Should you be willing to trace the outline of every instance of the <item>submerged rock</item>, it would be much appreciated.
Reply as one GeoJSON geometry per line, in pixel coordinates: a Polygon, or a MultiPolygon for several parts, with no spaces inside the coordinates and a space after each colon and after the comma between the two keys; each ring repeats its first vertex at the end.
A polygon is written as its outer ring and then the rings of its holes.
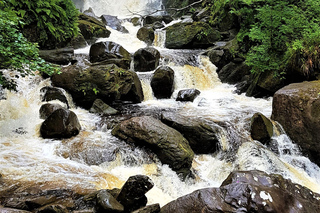
{"type": "Polygon", "coordinates": [[[171,68],[166,66],[162,66],[162,67],[157,68],[157,70],[155,71],[151,80],[151,85],[153,92],[154,96],[158,99],[165,98],[170,98],[174,90],[174,72],[171,68]]]}
{"type": "Polygon", "coordinates": [[[79,121],[75,113],[69,110],[65,109],[57,109],[43,122],[40,128],[40,132],[42,137],[45,138],[69,138],[73,136],[75,136],[80,133],[81,127],[79,121]]]}
{"type": "Polygon", "coordinates": [[[320,111],[320,81],[311,81],[313,82],[293,83],[277,91],[274,96],[272,107],[272,119],[279,122],[283,127],[285,131],[291,139],[301,147],[303,153],[309,157],[311,161],[315,162],[316,164],[320,165],[320,157],[319,159],[320,151],[320,111]]]}
{"type": "Polygon", "coordinates": [[[292,183],[291,180],[284,179],[283,176],[271,174],[269,175],[261,171],[241,171],[237,172],[232,172],[219,188],[208,188],[197,190],[189,194],[169,203],[161,208],[161,213],[197,213],[201,212],[205,213],[218,212],[241,212],[260,213],[275,212],[288,213],[292,212],[299,213],[312,213],[320,211],[320,195],[312,192],[312,191],[300,185],[292,183]]]}
{"type": "Polygon", "coordinates": [[[140,117],[135,117],[128,120],[122,122],[116,126],[112,131],[113,135],[130,143],[135,143],[136,145],[145,146],[151,149],[158,157],[163,164],[167,164],[175,171],[180,174],[184,177],[189,174],[192,162],[194,155],[194,153],[190,147],[188,142],[179,132],[172,128],[164,124],[160,121],[152,117],[148,116],[144,116],[140,117]]]}
{"type": "Polygon", "coordinates": [[[188,101],[193,102],[196,97],[200,95],[201,92],[199,90],[195,89],[186,89],[184,90],[180,90],[178,93],[178,97],[177,95],[176,101],[184,101],[184,102],[188,101]]]}

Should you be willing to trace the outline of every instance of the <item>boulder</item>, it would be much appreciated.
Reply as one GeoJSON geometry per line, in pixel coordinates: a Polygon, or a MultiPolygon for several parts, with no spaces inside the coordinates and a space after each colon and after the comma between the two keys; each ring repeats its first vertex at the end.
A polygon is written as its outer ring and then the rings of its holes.
{"type": "Polygon", "coordinates": [[[126,182],[121,189],[121,190],[118,196],[117,195],[117,199],[124,207],[126,212],[131,212],[138,209],[142,207],[145,207],[147,203],[147,199],[145,195],[154,185],[152,181],[148,176],[142,175],[137,175],[135,176],[131,176],[126,182]]]}
{"type": "Polygon", "coordinates": [[[114,42],[108,41],[106,42],[100,42],[93,44],[90,48],[89,55],[91,64],[92,63],[99,62],[103,62],[103,64],[115,64],[120,67],[124,69],[128,69],[130,68],[131,58],[131,54],[125,49],[120,45],[114,42]]]}
{"type": "Polygon", "coordinates": [[[46,103],[47,104],[43,104],[40,108],[39,111],[40,117],[41,119],[45,119],[51,115],[55,110],[63,108],[62,106],[58,104],[54,104],[46,103]]]}
{"type": "Polygon", "coordinates": [[[138,145],[147,147],[151,149],[158,157],[163,164],[167,164],[175,171],[180,174],[184,177],[189,174],[192,162],[194,155],[194,153],[190,147],[188,142],[179,132],[172,128],[164,124],[160,121],[152,117],[148,116],[143,116],[141,117],[134,117],[128,120],[122,122],[115,126],[116,127],[112,130],[112,134],[117,137],[124,140],[129,143],[134,143],[138,145]]]}
{"type": "Polygon", "coordinates": [[[273,135],[273,125],[270,119],[269,119],[262,114],[260,113],[255,113],[251,119],[250,130],[251,136],[253,140],[257,140],[264,144],[269,144],[273,135]]]}
{"type": "Polygon", "coordinates": [[[251,73],[250,71],[251,69],[252,68],[245,64],[245,62],[239,63],[230,62],[221,69],[218,73],[219,78],[223,83],[236,84],[241,82],[243,78],[243,76],[250,75],[251,73]]]}
{"type": "Polygon", "coordinates": [[[138,31],[137,34],[137,38],[142,41],[148,44],[149,45],[151,45],[153,42],[155,37],[154,28],[150,26],[143,26],[145,27],[141,27],[138,31]]]}
{"type": "Polygon", "coordinates": [[[30,213],[32,212],[28,211],[17,209],[11,208],[7,208],[0,206],[0,212],[3,213],[30,213]]]}
{"type": "Polygon", "coordinates": [[[320,98],[319,94],[320,90],[320,81],[314,81],[310,82],[304,82],[291,84],[279,90],[274,94],[271,119],[272,119],[280,123],[290,138],[301,147],[303,153],[308,156],[310,160],[320,165],[320,161],[319,157],[320,153],[320,113],[320,98]]]}
{"type": "Polygon", "coordinates": [[[180,115],[172,112],[164,112],[161,116],[161,121],[164,123],[180,132],[189,142],[191,149],[197,154],[205,154],[214,153],[218,149],[219,145],[219,136],[223,131],[222,127],[211,121],[207,120],[202,120],[198,118],[193,119],[189,117],[180,115]]]}
{"type": "Polygon", "coordinates": [[[270,174],[269,175],[261,171],[237,171],[231,173],[219,188],[208,188],[197,190],[189,194],[167,204],[161,208],[161,213],[167,213],[171,212],[180,213],[196,213],[201,212],[205,213],[218,212],[245,212],[256,213],[278,212],[287,213],[291,212],[300,213],[311,213],[320,211],[320,195],[315,193],[303,186],[295,184],[279,175],[270,174]]]}
{"type": "Polygon", "coordinates": [[[193,102],[196,97],[200,95],[201,92],[199,90],[195,89],[186,89],[184,90],[180,90],[178,93],[178,97],[177,95],[176,101],[181,101],[186,102],[188,101],[193,102]]]}
{"type": "Polygon", "coordinates": [[[75,103],[79,106],[89,109],[97,98],[101,99],[105,103],[109,104],[115,101],[129,101],[135,103],[140,103],[144,98],[141,83],[136,73],[132,71],[130,71],[120,68],[115,65],[107,65],[93,66],[85,68],[82,68],[76,65],[65,67],[61,69],[61,74],[54,74],[51,78],[53,85],[59,87],[63,88],[70,93],[75,103]]]}
{"type": "Polygon", "coordinates": [[[124,210],[124,206],[119,203],[107,190],[100,190],[97,195],[97,212],[113,212],[111,213],[123,212],[124,210]]]}
{"type": "Polygon", "coordinates": [[[250,86],[247,90],[246,93],[247,96],[252,97],[260,98],[273,96],[275,92],[281,88],[286,85],[285,79],[281,78],[275,76],[273,71],[264,71],[266,72],[256,74],[251,77],[252,78],[250,86]]]}
{"type": "Polygon", "coordinates": [[[42,137],[45,138],[69,138],[78,135],[81,129],[81,127],[78,119],[75,113],[69,110],[61,108],[54,111],[42,124],[40,128],[40,132],[42,137]]]}
{"type": "Polygon", "coordinates": [[[47,50],[39,50],[39,56],[46,61],[52,63],[60,65],[66,65],[70,63],[75,61],[74,53],[74,49],[72,48],[59,48],[61,49],[47,50]]]}
{"type": "Polygon", "coordinates": [[[89,111],[89,112],[94,113],[108,115],[113,115],[118,113],[119,112],[115,109],[111,107],[105,103],[100,99],[96,99],[93,104],[89,111]]]}
{"type": "Polygon", "coordinates": [[[166,28],[165,27],[166,32],[166,36],[165,47],[175,49],[183,49],[190,48],[188,49],[197,48],[206,48],[214,45],[215,42],[219,40],[221,36],[219,32],[211,27],[211,26],[203,22],[194,22],[192,23],[177,23],[166,28]]]}
{"type": "Polygon", "coordinates": [[[6,100],[6,96],[5,91],[2,86],[1,84],[0,87],[0,100],[6,100]]]}
{"type": "Polygon", "coordinates": [[[86,47],[88,44],[86,40],[83,35],[79,32],[79,33],[76,37],[72,38],[72,39],[68,45],[68,47],[70,47],[74,49],[77,49],[86,47]]]}
{"type": "Polygon", "coordinates": [[[150,47],[146,47],[148,48],[142,48],[138,50],[134,53],[134,70],[137,71],[142,71],[142,72],[155,70],[158,67],[160,59],[160,53],[157,49],[150,47]]]}
{"type": "Polygon", "coordinates": [[[67,213],[69,212],[67,208],[65,206],[57,204],[53,204],[55,205],[48,205],[41,208],[37,210],[37,213],[67,213]]]}
{"type": "Polygon", "coordinates": [[[91,43],[95,43],[93,42],[98,38],[105,37],[109,37],[111,33],[109,30],[107,30],[104,24],[98,20],[90,16],[84,14],[80,14],[79,17],[79,26],[78,24],[81,33],[86,40],[91,43]]]}
{"type": "Polygon", "coordinates": [[[162,66],[162,67],[157,68],[152,77],[151,82],[151,87],[153,91],[154,96],[158,99],[165,98],[170,98],[174,90],[174,72],[170,67],[166,66],[162,66]]]}
{"type": "Polygon", "coordinates": [[[48,86],[41,88],[40,91],[43,95],[41,95],[41,100],[44,101],[49,101],[58,100],[66,104],[69,108],[69,105],[66,96],[64,94],[64,90],[61,88],[54,87],[48,86]]]}
{"type": "Polygon", "coordinates": [[[116,17],[118,16],[107,15],[103,15],[100,17],[103,23],[113,29],[119,31],[123,33],[129,33],[129,32],[126,28],[121,25],[121,21],[116,17]]]}
{"type": "Polygon", "coordinates": [[[145,17],[144,21],[144,25],[153,24],[156,22],[161,22],[159,23],[165,22],[163,23],[167,24],[173,21],[174,20],[173,17],[172,17],[168,15],[163,15],[151,16],[149,15],[145,17]]]}

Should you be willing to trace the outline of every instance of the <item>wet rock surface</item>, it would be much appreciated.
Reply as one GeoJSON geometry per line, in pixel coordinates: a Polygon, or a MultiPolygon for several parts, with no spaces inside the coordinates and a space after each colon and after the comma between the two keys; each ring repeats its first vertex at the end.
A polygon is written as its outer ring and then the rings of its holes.
{"type": "Polygon", "coordinates": [[[257,140],[263,143],[264,144],[269,144],[274,133],[273,130],[273,126],[272,121],[260,113],[255,113],[251,119],[250,130],[252,139],[257,140]]]}
{"type": "Polygon", "coordinates": [[[63,108],[64,107],[59,104],[54,104],[46,103],[48,104],[44,104],[40,107],[39,111],[41,120],[42,119],[45,119],[49,117],[55,110],[63,108]]]}
{"type": "Polygon", "coordinates": [[[65,91],[61,88],[46,86],[48,87],[45,87],[41,88],[40,92],[43,94],[41,98],[42,101],[46,101],[48,102],[54,100],[58,100],[66,104],[69,108],[69,104],[67,99],[65,95],[65,91]]]}
{"type": "Polygon", "coordinates": [[[164,98],[170,98],[174,90],[174,72],[171,68],[166,66],[162,66],[162,67],[157,68],[151,80],[151,87],[153,91],[154,96],[159,99],[164,98]]]}
{"type": "Polygon", "coordinates": [[[186,102],[188,101],[193,102],[196,97],[200,95],[201,92],[199,90],[195,89],[186,89],[184,90],[180,90],[178,93],[178,97],[177,95],[176,101],[181,101],[186,102]]]}
{"type": "Polygon", "coordinates": [[[148,47],[146,48],[142,48],[138,50],[135,52],[133,57],[134,59],[134,70],[137,71],[141,71],[143,72],[155,70],[158,67],[160,59],[160,52],[156,49],[152,47],[148,47]]]}
{"type": "Polygon", "coordinates": [[[300,185],[295,184],[279,175],[269,175],[260,171],[248,171],[240,172],[232,172],[219,188],[209,188],[197,190],[192,193],[185,196],[181,197],[176,200],[169,203],[161,208],[161,213],[167,213],[171,212],[180,213],[195,213],[202,212],[206,213],[213,212],[247,212],[253,213],[276,212],[281,212],[285,213],[294,212],[309,213],[318,212],[320,209],[319,194],[315,194],[310,190],[300,185]]]}
{"type": "Polygon", "coordinates": [[[176,113],[170,112],[164,112],[161,116],[161,121],[164,123],[180,132],[188,141],[193,151],[197,154],[204,154],[213,153],[218,150],[219,144],[219,136],[223,131],[222,127],[212,121],[208,121],[196,118],[186,117],[188,116],[182,116],[176,113]]]}
{"type": "Polygon", "coordinates": [[[69,138],[78,134],[79,134],[80,130],[81,130],[81,126],[77,117],[75,113],[69,110],[60,108],[56,110],[52,113],[49,116],[42,124],[40,128],[40,132],[42,137],[45,138],[69,138]]]}
{"type": "Polygon", "coordinates": [[[172,128],[164,124],[160,121],[152,117],[148,116],[144,116],[140,117],[135,117],[128,120],[124,121],[119,124],[112,130],[112,134],[117,137],[126,141],[129,143],[133,143],[139,146],[145,146],[151,149],[158,157],[163,164],[167,164],[175,171],[180,174],[184,177],[189,174],[194,153],[190,147],[188,142],[179,132],[172,128]]]}

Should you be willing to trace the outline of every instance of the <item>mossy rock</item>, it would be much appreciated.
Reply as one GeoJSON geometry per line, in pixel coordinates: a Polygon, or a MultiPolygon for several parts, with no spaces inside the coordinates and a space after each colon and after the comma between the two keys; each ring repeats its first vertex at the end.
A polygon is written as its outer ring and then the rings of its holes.
{"type": "Polygon", "coordinates": [[[211,27],[209,24],[202,22],[195,22],[191,23],[177,23],[173,25],[166,28],[166,38],[165,47],[174,49],[189,48],[204,48],[208,47],[213,46],[216,41],[220,40],[221,36],[219,32],[211,27]]]}

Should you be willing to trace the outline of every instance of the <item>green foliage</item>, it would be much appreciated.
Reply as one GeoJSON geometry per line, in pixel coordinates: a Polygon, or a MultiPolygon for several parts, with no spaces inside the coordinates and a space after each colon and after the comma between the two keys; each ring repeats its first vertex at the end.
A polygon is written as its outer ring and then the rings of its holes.
{"type": "MultiPolygon", "coordinates": [[[[22,34],[19,30],[19,26],[23,24],[20,20],[16,13],[24,13],[22,12],[17,12],[8,7],[7,6],[5,1],[0,1],[0,69],[10,69],[19,71],[22,75],[31,74],[35,71],[38,71],[49,75],[54,72],[58,71],[58,68],[48,64],[43,60],[39,57],[39,51],[36,44],[27,41],[27,40],[22,34]]],[[[7,79],[3,76],[3,72],[0,71],[0,83],[4,88],[15,89],[15,82],[11,79],[7,79]]]]}
{"type": "Polygon", "coordinates": [[[78,11],[71,0],[23,0],[25,1],[17,0],[7,0],[7,6],[12,7],[25,23],[24,28],[24,34],[30,41],[39,42],[40,47],[47,48],[53,48],[59,43],[67,41],[74,37],[78,32],[77,20],[78,18],[78,11]]]}
{"type": "Polygon", "coordinates": [[[208,0],[204,1],[211,12],[211,24],[218,24],[227,13],[232,13],[236,15],[240,21],[240,31],[238,35],[238,40],[242,46],[249,46],[249,50],[246,55],[246,63],[252,67],[252,72],[255,73],[268,71],[272,71],[278,76],[282,75],[285,71],[293,67],[298,68],[302,68],[304,73],[307,75],[315,69],[319,69],[319,56],[320,30],[319,26],[320,20],[320,0],[221,0],[208,0]]]}

